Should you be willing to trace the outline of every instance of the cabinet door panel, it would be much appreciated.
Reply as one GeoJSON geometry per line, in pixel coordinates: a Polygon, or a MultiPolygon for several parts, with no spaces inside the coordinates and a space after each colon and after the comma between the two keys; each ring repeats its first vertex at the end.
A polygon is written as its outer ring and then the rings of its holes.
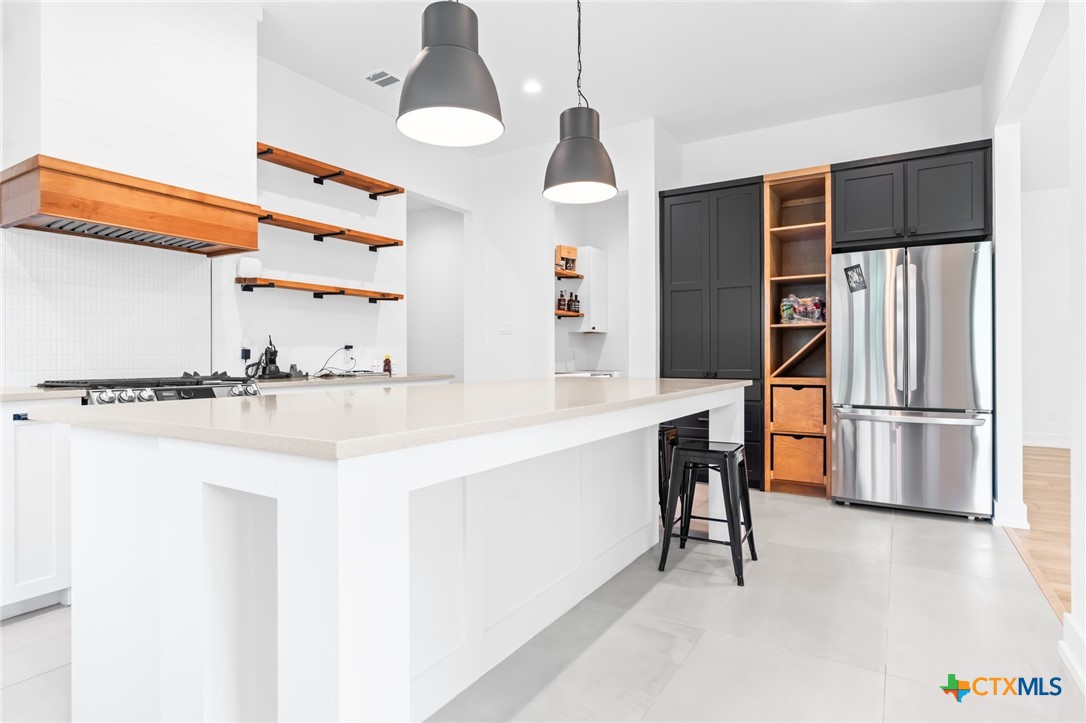
{"type": "Polygon", "coordinates": [[[976,231],[981,234],[988,228],[987,177],[987,150],[975,150],[910,161],[906,164],[908,236],[918,236],[976,231]]]}
{"type": "Polygon", "coordinates": [[[718,378],[758,379],[762,378],[762,275],[761,184],[754,184],[709,192],[709,222],[711,359],[710,372],[718,378]]]}
{"type": "Polygon", "coordinates": [[[0,604],[7,605],[64,589],[70,586],[70,504],[67,427],[32,421],[13,421],[11,410],[5,406],[1,434],[3,438],[0,469],[0,490],[2,569],[0,576],[0,604]]]}
{"type": "Polygon", "coordinates": [[[882,165],[838,171],[833,174],[833,246],[846,246],[902,237],[904,233],[904,163],[891,163],[882,165]]]}
{"type": "Polygon", "coordinates": [[[666,377],[704,377],[708,375],[710,362],[709,291],[708,287],[709,247],[707,242],[709,230],[709,205],[707,193],[665,199],[662,217],[662,365],[662,374],[666,377]]]}

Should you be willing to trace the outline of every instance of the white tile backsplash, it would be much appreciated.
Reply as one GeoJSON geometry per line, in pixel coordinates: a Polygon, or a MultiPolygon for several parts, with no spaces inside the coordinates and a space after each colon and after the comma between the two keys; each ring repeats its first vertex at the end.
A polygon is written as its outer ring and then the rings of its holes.
{"type": "Polygon", "coordinates": [[[19,229],[5,229],[0,234],[0,387],[31,386],[47,379],[171,375],[197,370],[206,374],[210,369],[210,262],[203,256],[93,239],[19,229]]]}

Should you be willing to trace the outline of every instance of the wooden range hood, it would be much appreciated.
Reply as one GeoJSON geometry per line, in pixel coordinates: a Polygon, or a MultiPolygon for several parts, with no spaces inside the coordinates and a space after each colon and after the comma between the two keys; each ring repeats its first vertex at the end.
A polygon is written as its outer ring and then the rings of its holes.
{"type": "Polygon", "coordinates": [[[258,206],[41,155],[37,155],[7,169],[0,176],[0,228],[17,227],[98,238],[125,243],[139,244],[208,256],[257,251],[258,219],[262,212],[258,206]]]}

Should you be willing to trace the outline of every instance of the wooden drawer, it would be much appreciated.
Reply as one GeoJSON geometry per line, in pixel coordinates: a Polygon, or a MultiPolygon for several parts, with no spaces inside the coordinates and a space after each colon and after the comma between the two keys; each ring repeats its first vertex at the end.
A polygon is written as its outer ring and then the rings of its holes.
{"type": "Polygon", "coordinates": [[[778,479],[815,484],[823,484],[825,480],[825,439],[821,437],[808,437],[780,434],[773,434],[772,439],[772,458],[771,463],[773,479],[778,479]]]}
{"type": "Polygon", "coordinates": [[[825,417],[825,388],[820,386],[771,386],[771,421],[773,431],[779,431],[824,434],[826,430],[825,417]]]}

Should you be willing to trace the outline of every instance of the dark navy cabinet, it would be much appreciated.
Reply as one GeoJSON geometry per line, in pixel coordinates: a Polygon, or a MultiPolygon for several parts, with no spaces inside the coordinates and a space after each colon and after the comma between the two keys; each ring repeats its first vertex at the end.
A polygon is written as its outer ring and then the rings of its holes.
{"type": "Polygon", "coordinates": [[[959,241],[987,237],[991,232],[991,144],[989,140],[961,145],[833,165],[833,247],[835,251],[959,241]]]}
{"type": "MultiPolygon", "coordinates": [[[[745,421],[748,474],[752,486],[761,487],[763,459],[762,382],[763,371],[762,188],[761,178],[750,178],[739,181],[661,192],[661,373],[662,377],[748,379],[754,383],[746,389],[745,421]]],[[[682,440],[708,438],[708,418],[705,412],[674,421],[682,440]]]]}

